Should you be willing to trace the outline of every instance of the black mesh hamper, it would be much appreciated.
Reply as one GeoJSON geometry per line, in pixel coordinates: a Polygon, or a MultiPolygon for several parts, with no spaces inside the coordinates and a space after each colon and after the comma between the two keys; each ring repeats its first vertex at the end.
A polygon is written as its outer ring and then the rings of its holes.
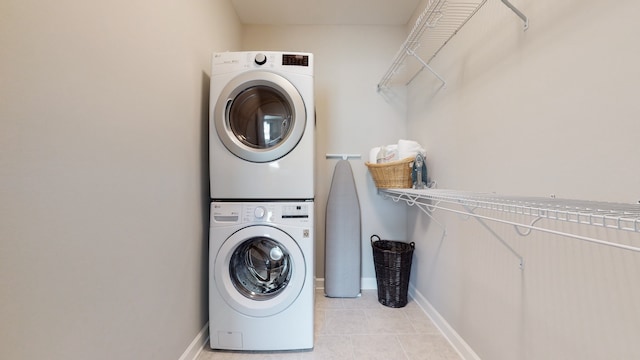
{"type": "Polygon", "coordinates": [[[404,307],[407,303],[407,297],[409,280],[412,261],[412,257],[415,246],[414,242],[409,243],[387,240],[381,240],[378,235],[372,235],[370,239],[372,247],[378,292],[378,301],[382,304],[389,307],[398,308],[404,307]]]}

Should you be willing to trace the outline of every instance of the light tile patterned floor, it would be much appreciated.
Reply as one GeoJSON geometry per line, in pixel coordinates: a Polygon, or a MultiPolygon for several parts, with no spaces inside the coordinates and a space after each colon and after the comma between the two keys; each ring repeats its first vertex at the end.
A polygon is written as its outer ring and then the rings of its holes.
{"type": "Polygon", "coordinates": [[[272,359],[361,360],[383,359],[432,360],[461,360],[459,356],[415,302],[410,301],[405,308],[394,309],[379,304],[376,290],[364,290],[361,297],[350,299],[326,298],[321,289],[316,292],[315,315],[315,342],[313,350],[296,352],[246,352],[212,351],[207,345],[196,360],[245,360],[272,359]]]}

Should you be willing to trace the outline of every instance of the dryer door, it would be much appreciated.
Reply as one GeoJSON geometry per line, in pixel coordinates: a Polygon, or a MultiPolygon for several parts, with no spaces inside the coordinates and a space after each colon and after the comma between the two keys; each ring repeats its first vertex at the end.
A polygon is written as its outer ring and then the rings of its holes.
{"type": "Polygon", "coordinates": [[[257,225],[244,228],[231,235],[221,246],[216,256],[213,271],[216,285],[220,294],[230,306],[239,312],[249,316],[262,317],[274,315],[284,310],[292,304],[298,296],[303,288],[306,271],[305,261],[301,250],[295,241],[288,234],[281,230],[270,226],[257,225]]]}
{"type": "Polygon", "coordinates": [[[230,152],[245,160],[253,162],[268,162],[276,160],[284,156],[293,150],[303,136],[307,116],[304,102],[299,92],[287,79],[274,73],[262,71],[250,71],[241,74],[231,80],[222,91],[216,103],[213,118],[216,131],[221,141],[230,152]]]}

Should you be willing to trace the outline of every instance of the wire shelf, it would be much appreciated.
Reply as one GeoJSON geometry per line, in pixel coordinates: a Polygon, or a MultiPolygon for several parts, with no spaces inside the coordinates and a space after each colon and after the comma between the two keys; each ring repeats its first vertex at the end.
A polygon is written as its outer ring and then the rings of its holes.
{"type": "MultiPolygon", "coordinates": [[[[630,232],[640,233],[640,204],[629,204],[549,198],[504,196],[488,193],[478,193],[437,189],[416,190],[412,189],[384,189],[380,192],[395,201],[401,200],[412,206],[417,204],[420,209],[429,214],[435,209],[451,211],[480,218],[514,225],[516,229],[521,228],[546,232],[633,251],[640,252],[640,247],[626,245],[588,237],[577,234],[558,231],[536,225],[539,220],[545,220],[558,221],[630,232]],[[519,223],[487,215],[482,215],[475,213],[476,208],[512,214],[524,215],[534,218],[530,223],[519,223]],[[444,203],[462,206],[462,211],[440,205],[444,203]]],[[[529,233],[523,233],[518,230],[521,236],[529,233]]]]}
{"type": "MultiPolygon", "coordinates": [[[[407,57],[412,55],[422,65],[408,80],[407,85],[422,71],[426,68],[446,86],[446,81],[430,67],[429,63],[488,0],[429,0],[428,4],[418,17],[414,26],[394,58],[391,65],[378,84],[378,91],[389,87],[393,78],[399,74],[403,68],[407,57]],[[419,49],[422,57],[417,54],[419,49]],[[425,36],[426,29],[429,30],[425,36]]],[[[507,0],[500,0],[525,22],[525,30],[528,26],[528,19],[507,0]]]]}

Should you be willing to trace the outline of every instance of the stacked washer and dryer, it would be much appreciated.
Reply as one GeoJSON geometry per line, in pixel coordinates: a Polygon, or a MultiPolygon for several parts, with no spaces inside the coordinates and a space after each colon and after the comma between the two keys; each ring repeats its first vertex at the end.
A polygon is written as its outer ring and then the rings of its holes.
{"type": "Polygon", "coordinates": [[[314,258],[314,126],[313,55],[308,53],[282,52],[226,52],[213,54],[211,77],[209,139],[211,208],[209,258],[209,319],[211,348],[227,350],[282,350],[309,349],[313,347],[314,313],[314,289],[313,282],[314,258]]]}

